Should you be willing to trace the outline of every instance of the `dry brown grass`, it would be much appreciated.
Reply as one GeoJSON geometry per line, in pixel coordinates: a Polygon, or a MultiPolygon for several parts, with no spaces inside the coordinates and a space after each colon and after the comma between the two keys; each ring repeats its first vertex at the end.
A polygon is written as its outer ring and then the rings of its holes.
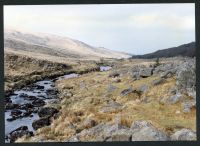
{"type": "MultiPolygon", "coordinates": [[[[62,113],[60,117],[53,122],[51,126],[47,129],[43,128],[38,131],[38,136],[40,135],[44,136],[48,139],[59,141],[62,141],[72,136],[76,131],[80,131],[84,129],[82,125],[83,121],[88,117],[90,117],[98,123],[105,122],[115,122],[116,116],[120,117],[120,123],[125,126],[130,127],[133,122],[137,120],[145,120],[151,122],[155,126],[169,133],[175,132],[181,128],[188,128],[196,130],[196,111],[197,110],[193,109],[190,114],[183,114],[182,109],[181,103],[173,104],[175,105],[161,104],[159,101],[162,96],[170,97],[169,90],[170,88],[175,87],[175,78],[171,77],[161,84],[156,86],[152,86],[152,81],[159,78],[158,76],[153,76],[134,81],[127,75],[127,76],[120,77],[121,81],[120,83],[113,82],[113,79],[108,77],[108,76],[111,71],[107,72],[94,72],[82,75],[80,77],[63,80],[57,82],[57,86],[60,91],[69,90],[73,93],[73,97],[69,98],[63,98],[62,107],[61,111],[62,113]],[[121,91],[130,87],[134,89],[140,88],[139,87],[144,84],[146,84],[149,86],[149,90],[141,96],[141,97],[134,93],[121,97],[120,95],[121,91]],[[101,108],[106,105],[109,100],[114,100],[119,103],[123,105],[123,109],[105,113],[100,112],[101,108]],[[107,92],[107,86],[110,84],[118,88],[111,92],[107,92]],[[144,96],[150,101],[146,103],[141,100],[144,96]],[[76,130],[69,128],[70,123],[74,125],[76,130]],[[71,89],[66,89],[69,87],[74,87],[71,89]]],[[[90,137],[87,139],[91,141],[95,139],[90,137]]],[[[128,61],[125,61],[126,65],[130,65],[128,61]]],[[[122,62],[118,64],[122,64],[122,62]]]]}

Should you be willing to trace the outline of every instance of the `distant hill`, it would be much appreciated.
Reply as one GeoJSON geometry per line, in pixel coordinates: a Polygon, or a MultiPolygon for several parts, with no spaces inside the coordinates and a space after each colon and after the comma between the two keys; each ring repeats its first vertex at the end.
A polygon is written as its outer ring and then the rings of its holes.
{"type": "Polygon", "coordinates": [[[25,52],[34,54],[42,54],[60,57],[70,58],[87,59],[111,58],[128,58],[132,56],[126,53],[115,51],[104,48],[94,47],[87,44],[78,40],[73,39],[66,37],[43,33],[34,33],[18,31],[16,30],[6,29],[4,35],[4,46],[5,51],[8,50],[19,52],[25,52]]]}
{"type": "Polygon", "coordinates": [[[191,42],[191,43],[181,45],[177,47],[174,47],[166,49],[156,51],[152,53],[141,55],[135,55],[131,57],[133,58],[137,58],[148,59],[153,58],[168,57],[182,56],[186,56],[193,57],[195,56],[196,49],[195,44],[195,42],[191,42]]]}

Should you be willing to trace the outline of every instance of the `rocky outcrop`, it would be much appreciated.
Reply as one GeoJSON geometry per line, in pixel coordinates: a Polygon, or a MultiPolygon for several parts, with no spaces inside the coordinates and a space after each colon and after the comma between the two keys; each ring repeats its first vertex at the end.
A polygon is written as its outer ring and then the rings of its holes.
{"type": "Polygon", "coordinates": [[[196,138],[196,132],[193,131],[189,129],[184,129],[180,130],[176,132],[172,135],[171,136],[171,140],[176,141],[187,141],[185,140],[189,141],[196,140],[197,136],[196,138]]]}
{"type": "Polygon", "coordinates": [[[193,98],[194,99],[196,99],[196,89],[192,88],[194,89],[187,89],[187,95],[193,98]]]}
{"type": "Polygon", "coordinates": [[[175,104],[184,100],[184,96],[182,94],[178,92],[177,94],[176,92],[176,94],[169,97],[161,97],[160,102],[164,104],[175,104]]]}
{"type": "Polygon", "coordinates": [[[161,78],[157,79],[152,81],[152,85],[156,86],[157,85],[161,84],[165,82],[165,79],[161,78]]]}
{"type": "Polygon", "coordinates": [[[176,72],[177,70],[177,68],[173,68],[173,69],[168,70],[161,74],[161,78],[165,78],[164,79],[172,77],[176,72]]]}
{"type": "Polygon", "coordinates": [[[125,128],[121,128],[123,129],[118,129],[114,132],[110,135],[112,136],[110,136],[104,140],[107,141],[131,141],[131,136],[132,136],[130,131],[125,128]]]}
{"type": "Polygon", "coordinates": [[[145,78],[151,76],[153,73],[153,68],[143,68],[145,69],[140,69],[139,73],[140,77],[145,78]]]}
{"type": "Polygon", "coordinates": [[[36,130],[45,126],[49,126],[51,123],[51,118],[52,116],[55,120],[56,117],[53,116],[56,115],[59,111],[56,109],[52,107],[43,107],[38,110],[38,114],[40,118],[40,119],[33,121],[32,126],[34,129],[35,130],[36,130]]]}
{"type": "Polygon", "coordinates": [[[131,87],[127,89],[124,89],[123,92],[122,90],[120,95],[123,96],[125,96],[133,92],[134,91],[131,87]]]}
{"type": "Polygon", "coordinates": [[[165,78],[170,74],[174,74],[176,72],[176,68],[178,64],[179,63],[175,64],[177,63],[165,63],[167,64],[162,64],[156,67],[153,72],[154,75],[161,74],[162,79],[163,78],[165,78]]]}
{"type": "Polygon", "coordinates": [[[86,130],[86,129],[82,131],[78,134],[69,139],[70,141],[72,138],[79,137],[79,141],[85,137],[85,136],[92,137],[96,137],[96,140],[94,141],[130,141],[131,135],[131,133],[128,134],[128,127],[123,126],[119,124],[103,123],[101,123],[97,125],[96,126],[86,130]]]}
{"type": "Polygon", "coordinates": [[[134,67],[129,70],[131,71],[129,71],[131,76],[133,80],[139,80],[140,78],[140,73],[139,75],[140,69],[140,67],[138,66],[134,66],[134,67]]]}
{"type": "Polygon", "coordinates": [[[170,137],[168,135],[156,128],[150,123],[146,121],[135,121],[130,128],[117,123],[116,124],[108,123],[101,123],[89,129],[86,129],[66,140],[67,141],[82,141],[86,140],[83,138],[88,137],[94,138],[95,136],[95,141],[165,141],[170,140],[170,137]]]}
{"type": "Polygon", "coordinates": [[[114,111],[122,109],[123,107],[121,104],[114,101],[110,101],[107,105],[103,106],[100,110],[100,112],[106,113],[110,112],[114,112],[114,111]]]}
{"type": "Polygon", "coordinates": [[[13,143],[14,142],[19,138],[23,136],[29,136],[29,137],[34,135],[32,131],[29,131],[27,126],[22,126],[20,127],[9,133],[10,134],[6,137],[9,139],[10,139],[10,143],[13,143]]]}
{"type": "Polygon", "coordinates": [[[170,104],[175,104],[181,101],[183,101],[184,98],[182,94],[180,93],[176,93],[178,94],[173,95],[167,99],[167,103],[170,104]]]}
{"type": "Polygon", "coordinates": [[[132,135],[132,141],[165,141],[169,140],[169,136],[167,135],[163,132],[154,127],[151,123],[144,121],[137,121],[133,123],[130,129],[131,129],[132,135]]]}
{"type": "Polygon", "coordinates": [[[43,107],[39,109],[38,113],[39,117],[51,117],[55,114],[59,112],[58,110],[52,107],[43,107]]]}
{"type": "Polygon", "coordinates": [[[186,89],[191,88],[196,89],[196,64],[195,59],[189,59],[183,63],[178,69],[176,75],[177,81],[176,83],[178,88],[181,89],[181,88],[186,89]]]}
{"type": "Polygon", "coordinates": [[[139,72],[133,72],[132,75],[133,80],[139,80],[140,79],[140,75],[139,72]]]}
{"type": "Polygon", "coordinates": [[[33,129],[36,130],[45,126],[49,126],[50,124],[50,117],[45,117],[43,118],[38,119],[40,120],[35,120],[32,124],[33,129]]]}
{"type": "Polygon", "coordinates": [[[83,124],[85,128],[89,128],[93,127],[97,124],[95,120],[90,118],[86,118],[83,123],[83,124]]]}
{"type": "Polygon", "coordinates": [[[184,114],[185,113],[190,113],[192,108],[194,108],[195,110],[196,106],[196,101],[194,100],[185,102],[182,104],[184,114]]]}

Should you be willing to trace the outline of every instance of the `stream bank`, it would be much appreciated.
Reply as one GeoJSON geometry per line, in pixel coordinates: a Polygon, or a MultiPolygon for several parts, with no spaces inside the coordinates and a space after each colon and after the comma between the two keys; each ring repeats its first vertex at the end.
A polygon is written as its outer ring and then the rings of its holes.
{"type": "MultiPolygon", "coordinates": [[[[35,131],[36,130],[44,126],[47,126],[51,124],[51,118],[56,118],[56,115],[57,117],[59,111],[55,108],[51,107],[45,107],[50,103],[55,103],[59,104],[60,100],[58,96],[58,91],[55,86],[55,82],[58,80],[61,80],[70,78],[74,78],[79,76],[82,74],[87,73],[91,71],[96,71],[97,69],[95,69],[91,70],[79,71],[79,75],[78,73],[70,72],[72,73],[64,75],[54,78],[50,78],[35,82],[24,87],[23,88],[14,90],[13,92],[6,96],[5,101],[6,105],[5,106],[5,140],[7,143],[11,143],[15,141],[16,139],[25,135],[32,136],[34,135],[35,131]]],[[[107,66],[102,66],[98,68],[98,72],[99,71],[106,71],[112,68],[107,66]]]]}

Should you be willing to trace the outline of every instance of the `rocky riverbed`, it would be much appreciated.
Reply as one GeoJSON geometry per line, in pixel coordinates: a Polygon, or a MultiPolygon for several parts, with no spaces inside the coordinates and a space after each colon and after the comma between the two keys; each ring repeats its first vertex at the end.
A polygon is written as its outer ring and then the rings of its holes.
{"type": "Polygon", "coordinates": [[[55,103],[59,105],[60,101],[58,97],[58,92],[55,86],[54,81],[69,78],[77,77],[79,75],[74,73],[72,74],[66,75],[50,80],[46,79],[46,80],[39,81],[33,84],[23,88],[21,90],[17,90],[13,92],[13,94],[8,97],[6,97],[5,102],[6,102],[5,109],[5,128],[6,142],[13,142],[18,138],[24,135],[33,135],[35,130],[44,126],[46,126],[50,125],[50,118],[55,115],[59,111],[55,108],[51,107],[48,107],[48,106],[55,103]],[[44,106],[47,105],[47,108],[44,106]]]}
{"type": "MultiPolygon", "coordinates": [[[[6,142],[13,142],[18,138],[24,136],[33,136],[36,130],[45,126],[47,126],[51,124],[51,118],[56,118],[57,115],[59,111],[55,108],[50,106],[57,104],[56,105],[60,104],[60,100],[58,96],[58,91],[55,87],[55,81],[60,81],[65,79],[74,78],[79,76],[79,74],[73,73],[65,75],[52,79],[46,79],[27,86],[19,90],[14,91],[11,95],[5,98],[5,104],[6,102],[5,109],[5,136],[6,142]]],[[[108,66],[101,66],[99,71],[106,71],[112,68],[108,66]]]]}

